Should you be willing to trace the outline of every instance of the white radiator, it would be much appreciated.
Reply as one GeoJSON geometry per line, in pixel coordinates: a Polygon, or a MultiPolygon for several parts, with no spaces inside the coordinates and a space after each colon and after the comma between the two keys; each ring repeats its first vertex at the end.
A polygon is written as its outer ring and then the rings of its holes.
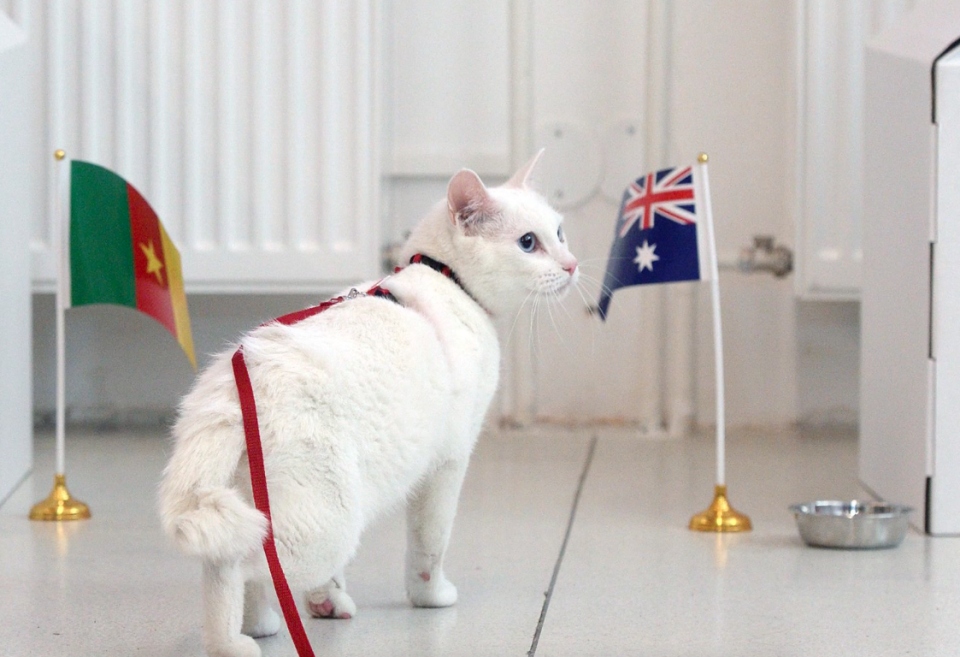
{"type": "Polygon", "coordinates": [[[50,155],[35,178],[48,202],[46,215],[33,218],[33,288],[50,290],[55,276],[50,237],[54,225],[53,150],[63,147],[70,157],[92,161],[118,171],[147,197],[181,250],[187,289],[192,292],[314,291],[378,274],[379,140],[376,129],[377,0],[346,2],[300,0],[102,0],[30,2],[5,0],[15,17],[29,30],[36,57],[47,143],[37,145],[50,155]]]}

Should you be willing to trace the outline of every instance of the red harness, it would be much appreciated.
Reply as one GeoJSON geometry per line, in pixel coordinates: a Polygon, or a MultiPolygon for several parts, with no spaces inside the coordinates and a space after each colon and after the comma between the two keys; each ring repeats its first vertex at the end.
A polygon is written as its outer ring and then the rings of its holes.
{"type": "MultiPolygon", "coordinates": [[[[263,546],[270,572],[284,618],[300,657],[315,657],[306,633],[301,618],[278,557],[273,531],[255,398],[241,345],[233,356],[232,362],[242,415],[255,506],[266,517],[268,524],[263,546]]],[[[282,316],[268,323],[279,323],[283,325],[291,325],[323,312],[348,299],[361,296],[382,297],[394,302],[399,302],[389,291],[377,284],[363,294],[336,297],[319,305],[282,316]]],[[[445,265],[427,256],[417,254],[411,258],[411,264],[424,264],[447,276],[463,287],[456,275],[445,265]]]]}

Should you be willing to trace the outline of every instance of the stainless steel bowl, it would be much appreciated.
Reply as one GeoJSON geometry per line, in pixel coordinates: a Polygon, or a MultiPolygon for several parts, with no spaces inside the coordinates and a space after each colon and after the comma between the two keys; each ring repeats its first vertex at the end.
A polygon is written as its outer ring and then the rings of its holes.
{"type": "Polygon", "coordinates": [[[809,545],[821,547],[858,549],[895,547],[901,543],[907,531],[909,514],[914,510],[910,507],[884,503],[855,501],[819,501],[794,505],[789,508],[794,514],[801,537],[809,545]]]}

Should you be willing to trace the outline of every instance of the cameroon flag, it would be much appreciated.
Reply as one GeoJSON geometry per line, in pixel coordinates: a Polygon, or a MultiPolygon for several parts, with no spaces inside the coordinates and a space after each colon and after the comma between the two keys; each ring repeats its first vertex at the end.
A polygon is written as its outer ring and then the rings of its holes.
{"type": "Polygon", "coordinates": [[[107,169],[87,162],[74,160],[71,164],[69,248],[70,274],[69,305],[112,304],[134,308],[155,318],[175,336],[195,369],[196,363],[179,254],[153,210],[140,193],[122,178],[107,169]]]}

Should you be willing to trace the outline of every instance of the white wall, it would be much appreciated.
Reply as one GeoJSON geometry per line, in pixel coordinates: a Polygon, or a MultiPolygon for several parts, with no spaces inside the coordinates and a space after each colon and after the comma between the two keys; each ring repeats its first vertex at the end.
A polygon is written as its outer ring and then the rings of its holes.
{"type": "MultiPolygon", "coordinates": [[[[791,110],[794,102],[793,56],[794,18],[779,2],[703,2],[674,2],[667,16],[670,28],[667,149],[662,159],[638,163],[636,171],[693,159],[701,149],[709,153],[719,252],[728,260],[756,234],[768,234],[789,245],[793,245],[794,140],[791,110]]],[[[853,304],[796,303],[791,281],[727,270],[720,273],[726,360],[727,415],[730,425],[787,424],[798,420],[818,423],[856,421],[858,318],[853,304]]],[[[581,320],[577,302],[567,304],[579,331],[560,338],[548,324],[542,331],[546,343],[541,361],[539,408],[541,415],[574,421],[589,413],[638,420],[644,377],[655,376],[638,359],[637,341],[654,341],[661,353],[668,353],[665,337],[640,333],[642,313],[667,310],[678,291],[668,290],[665,301],[643,288],[618,291],[608,326],[581,320]]],[[[634,53],[635,68],[612,65],[582,68],[582,54],[563,39],[558,31],[541,37],[549,46],[538,49],[537,67],[568,73],[565,95],[545,93],[537,112],[600,124],[617,112],[628,91],[643,87],[633,81],[644,73],[643,53],[634,53]],[[589,104],[564,102],[574,98],[603,100],[589,104]]],[[[600,197],[567,214],[571,237],[591,274],[598,277],[607,251],[616,205],[600,197]]],[[[714,416],[713,346],[707,288],[698,286],[696,345],[696,416],[701,423],[710,424],[714,416]]],[[[609,18],[608,28],[635,35],[644,33],[624,15],[609,18]]],[[[593,51],[616,52],[619,42],[595,33],[593,51]]],[[[560,15],[550,20],[588,30],[575,15],[560,15]]],[[[558,322],[570,323],[564,313],[554,313],[558,322]]],[[[667,386],[662,379],[657,395],[667,386]]]]}
{"type": "MultiPolygon", "coordinates": [[[[532,1],[532,133],[545,139],[543,128],[562,121],[595,136],[598,143],[623,119],[636,119],[645,135],[641,147],[597,171],[589,158],[547,156],[545,172],[574,181],[595,175],[598,187],[586,202],[565,211],[570,239],[588,274],[601,279],[617,207],[601,190],[618,187],[604,177],[694,158],[700,150],[709,152],[720,253],[729,259],[757,233],[772,234],[791,247],[794,241],[794,13],[764,0],[649,2],[532,1]],[[660,102],[666,111],[659,119],[665,140],[646,134],[660,102]],[[650,21],[665,32],[656,35],[667,52],[651,54],[650,21]],[[665,85],[650,87],[651,69],[666,71],[665,85]],[[635,166],[623,167],[623,157],[634,157],[635,166]]],[[[384,2],[386,19],[404,28],[401,39],[385,24],[385,71],[383,236],[396,240],[444,191],[446,179],[460,163],[477,168],[492,182],[504,179],[513,155],[504,132],[525,128],[509,124],[510,68],[508,34],[512,3],[500,2],[465,9],[425,0],[402,8],[425,17],[418,22],[407,13],[397,17],[398,2],[384,2]],[[453,33],[437,23],[442,19],[474,26],[453,33]],[[416,110],[418,104],[434,103],[429,122],[416,110]]],[[[791,281],[723,271],[721,285],[726,343],[728,420],[731,425],[850,421],[857,413],[858,318],[855,305],[795,301],[791,281]]],[[[539,318],[536,412],[546,418],[578,421],[597,418],[639,420],[643,394],[666,395],[662,371],[652,392],[644,384],[650,374],[644,361],[652,347],[663,353],[665,336],[641,334],[642,319],[653,306],[665,313],[684,296],[672,290],[663,297],[635,287],[617,292],[607,325],[586,316],[583,302],[577,297],[539,318]]],[[[74,311],[69,330],[73,358],[68,375],[68,403],[76,417],[153,417],[171,407],[189,384],[191,373],[170,338],[148,320],[113,308],[74,311]],[[145,335],[142,339],[129,332],[133,325],[145,335]]],[[[246,327],[314,300],[306,296],[190,296],[198,356],[217,350],[246,327]]],[[[709,425],[713,416],[712,343],[708,329],[709,299],[704,288],[696,293],[697,328],[694,333],[695,417],[709,425]]],[[[43,411],[52,408],[52,303],[40,296],[35,310],[36,406],[43,411]]],[[[512,339],[530,340],[530,325],[516,327],[512,339]]]]}
{"type": "MultiPolygon", "coordinates": [[[[189,389],[194,377],[192,368],[176,341],[163,327],[148,316],[119,307],[99,305],[73,309],[67,312],[67,403],[68,421],[110,424],[152,425],[169,419],[180,397],[189,389]]],[[[317,302],[326,295],[194,295],[188,301],[198,364],[202,368],[211,355],[222,351],[244,331],[272,318],[317,302]]],[[[51,294],[34,295],[33,313],[34,407],[42,422],[51,422],[55,399],[54,302],[51,294]]]]}
{"type": "MultiPolygon", "coordinates": [[[[748,2],[680,2],[675,5],[673,29],[672,137],[671,150],[676,155],[703,150],[709,153],[718,252],[730,254],[749,244],[753,235],[766,234],[793,246],[794,226],[790,203],[792,190],[790,109],[793,101],[793,17],[781,4],[755,0],[748,2]]],[[[721,297],[724,325],[728,422],[732,424],[784,424],[797,418],[797,364],[794,340],[796,320],[791,281],[725,271],[721,275],[721,297]]],[[[709,423],[713,416],[712,342],[709,327],[709,299],[704,288],[700,297],[698,344],[699,418],[709,423]]]]}
{"type": "Polygon", "coordinates": [[[860,376],[860,304],[853,302],[799,302],[797,306],[797,333],[796,340],[798,380],[798,420],[803,424],[817,426],[851,425],[858,422],[860,376]]]}

